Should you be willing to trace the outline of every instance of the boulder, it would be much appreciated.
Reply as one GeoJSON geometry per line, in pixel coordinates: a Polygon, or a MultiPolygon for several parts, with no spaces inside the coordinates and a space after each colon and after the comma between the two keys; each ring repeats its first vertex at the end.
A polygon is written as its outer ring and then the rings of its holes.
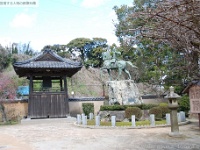
{"type": "Polygon", "coordinates": [[[110,121],[111,120],[111,116],[116,116],[116,121],[119,122],[123,121],[125,118],[125,111],[101,111],[100,110],[99,115],[101,119],[101,121],[110,121]]]}
{"type": "Polygon", "coordinates": [[[137,86],[134,82],[133,80],[123,80],[119,81],[107,81],[108,91],[109,100],[110,104],[115,104],[113,103],[119,102],[120,105],[125,105],[140,104],[142,103],[142,99],[139,93],[138,87],[137,86]]]}

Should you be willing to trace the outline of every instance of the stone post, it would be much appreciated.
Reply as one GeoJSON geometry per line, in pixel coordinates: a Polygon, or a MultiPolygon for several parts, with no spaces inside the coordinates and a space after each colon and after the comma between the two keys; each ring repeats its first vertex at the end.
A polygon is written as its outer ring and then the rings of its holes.
{"type": "Polygon", "coordinates": [[[155,125],[155,116],[156,115],[152,114],[150,116],[150,126],[154,127],[155,125]]]}
{"type": "Polygon", "coordinates": [[[87,116],[85,116],[85,121],[84,125],[87,125],[87,116]]]}
{"type": "Polygon", "coordinates": [[[95,119],[95,124],[96,126],[100,126],[100,116],[96,116],[95,119]]]}
{"type": "Polygon", "coordinates": [[[186,121],[185,112],[184,111],[180,111],[181,122],[185,122],[186,121]]]}
{"type": "Polygon", "coordinates": [[[178,123],[182,122],[181,121],[181,117],[180,113],[177,113],[178,123]]]}
{"type": "Polygon", "coordinates": [[[81,124],[81,115],[79,114],[77,114],[77,124],[81,124]]]}
{"type": "Polygon", "coordinates": [[[111,121],[112,127],[115,127],[116,123],[116,116],[111,116],[111,121]]]}
{"type": "Polygon", "coordinates": [[[85,125],[85,114],[81,114],[82,122],[83,125],[85,125]]]}
{"type": "Polygon", "coordinates": [[[168,107],[171,111],[170,113],[171,129],[171,133],[169,133],[170,136],[177,137],[181,137],[181,134],[179,132],[178,120],[177,115],[178,103],[177,99],[181,97],[178,94],[174,93],[174,87],[171,86],[170,89],[170,91],[168,95],[164,97],[168,99],[168,107]]]}
{"type": "Polygon", "coordinates": [[[81,115],[82,121],[85,115],[83,112],[81,115]]]}
{"type": "Polygon", "coordinates": [[[84,116],[82,119],[82,125],[87,125],[87,116],[84,116]]]}
{"type": "Polygon", "coordinates": [[[89,120],[92,120],[93,118],[93,113],[90,113],[89,116],[89,120]]]}
{"type": "Polygon", "coordinates": [[[170,116],[169,112],[167,115],[166,113],[166,123],[167,125],[171,125],[170,116]]]}
{"type": "Polygon", "coordinates": [[[132,123],[132,127],[136,127],[135,119],[135,115],[132,115],[131,118],[132,123]]]}

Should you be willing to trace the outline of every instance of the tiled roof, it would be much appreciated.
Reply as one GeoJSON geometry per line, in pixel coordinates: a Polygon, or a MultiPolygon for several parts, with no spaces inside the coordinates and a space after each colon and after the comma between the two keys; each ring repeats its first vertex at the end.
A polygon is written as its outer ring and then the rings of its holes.
{"type": "Polygon", "coordinates": [[[50,50],[46,50],[41,53],[35,56],[30,59],[21,62],[17,62],[13,64],[13,66],[16,72],[20,77],[24,76],[28,76],[28,74],[33,73],[33,72],[39,74],[43,73],[43,75],[46,71],[51,70],[51,73],[56,75],[57,73],[55,72],[63,72],[63,74],[64,74],[71,77],[73,75],[82,68],[82,64],[80,62],[76,62],[69,59],[63,58],[56,54],[54,51],[50,50]]]}
{"type": "Polygon", "coordinates": [[[64,58],[61,57],[54,52],[50,50],[45,50],[44,52],[28,60],[21,62],[17,62],[13,64],[14,67],[19,68],[59,68],[66,69],[64,68],[69,69],[76,68],[81,68],[82,66],[80,62],[77,62],[64,58]]]}
{"type": "Polygon", "coordinates": [[[62,69],[67,68],[78,68],[82,67],[78,64],[70,63],[66,62],[52,61],[35,61],[37,62],[32,62],[20,64],[14,64],[15,67],[24,68],[64,68],[62,69]]]}

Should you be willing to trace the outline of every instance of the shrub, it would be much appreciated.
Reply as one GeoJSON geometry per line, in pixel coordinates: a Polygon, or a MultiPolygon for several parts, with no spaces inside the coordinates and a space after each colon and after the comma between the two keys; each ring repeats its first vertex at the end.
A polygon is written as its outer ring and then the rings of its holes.
{"type": "Polygon", "coordinates": [[[162,114],[162,118],[164,118],[168,112],[169,114],[170,112],[170,108],[169,110],[168,106],[159,106],[159,107],[161,110],[162,114]]]}
{"type": "Polygon", "coordinates": [[[142,110],[146,110],[150,109],[154,107],[157,107],[159,105],[155,104],[141,104],[141,108],[142,110]]]}
{"type": "Polygon", "coordinates": [[[160,103],[159,106],[160,110],[161,108],[162,114],[162,118],[164,118],[168,112],[169,113],[170,113],[170,109],[168,107],[168,103],[160,103]]]}
{"type": "Polygon", "coordinates": [[[94,113],[94,104],[92,103],[82,103],[82,108],[85,115],[89,117],[89,113],[94,113]]]}
{"type": "Polygon", "coordinates": [[[168,103],[161,103],[158,105],[162,107],[163,106],[168,106],[168,103]]]}
{"type": "Polygon", "coordinates": [[[129,107],[137,107],[143,110],[151,109],[151,108],[159,106],[156,104],[137,104],[135,105],[103,105],[100,107],[100,111],[111,111],[120,110],[124,110],[129,107]]]}
{"type": "Polygon", "coordinates": [[[149,114],[154,114],[155,115],[155,119],[158,120],[160,120],[162,117],[162,111],[160,107],[154,107],[149,110],[149,114]]]}
{"type": "Polygon", "coordinates": [[[100,111],[110,111],[121,110],[125,110],[125,106],[123,105],[104,105],[100,106],[100,111]]]}
{"type": "Polygon", "coordinates": [[[141,118],[142,114],[142,112],[140,108],[136,107],[128,107],[127,109],[126,107],[125,113],[125,117],[130,120],[131,120],[131,116],[134,115],[135,115],[136,120],[139,120],[141,118]]]}

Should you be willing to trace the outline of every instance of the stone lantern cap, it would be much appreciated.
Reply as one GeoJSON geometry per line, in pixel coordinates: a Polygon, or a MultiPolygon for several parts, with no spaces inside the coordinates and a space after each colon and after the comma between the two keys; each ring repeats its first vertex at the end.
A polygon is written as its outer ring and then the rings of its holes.
{"type": "Polygon", "coordinates": [[[177,99],[181,97],[182,96],[180,96],[176,93],[174,93],[174,87],[172,85],[169,89],[169,93],[163,98],[170,99],[177,99]]]}

